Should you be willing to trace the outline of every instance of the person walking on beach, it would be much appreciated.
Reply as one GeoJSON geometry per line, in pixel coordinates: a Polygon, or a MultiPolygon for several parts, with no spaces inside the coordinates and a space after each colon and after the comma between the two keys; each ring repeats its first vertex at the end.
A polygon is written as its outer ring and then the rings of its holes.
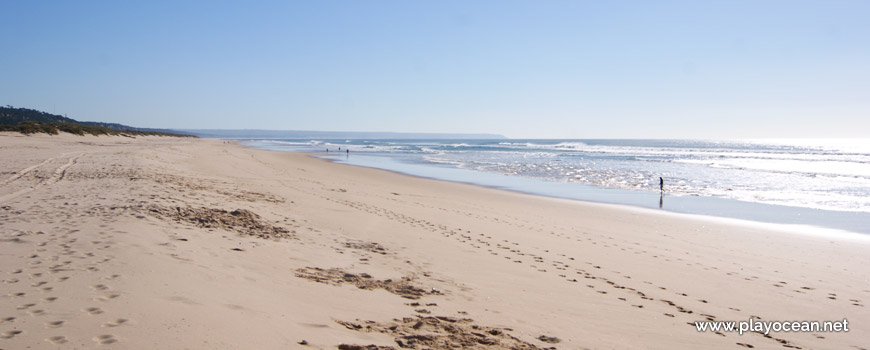
{"type": "Polygon", "coordinates": [[[664,182],[662,177],[660,177],[660,191],[663,192],[663,190],[664,182]]]}

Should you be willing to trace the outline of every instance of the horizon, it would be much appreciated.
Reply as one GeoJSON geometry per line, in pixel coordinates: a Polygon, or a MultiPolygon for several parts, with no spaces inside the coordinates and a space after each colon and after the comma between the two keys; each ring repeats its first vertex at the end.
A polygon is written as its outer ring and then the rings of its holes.
{"type": "MultiPolygon", "coordinates": [[[[487,133],[481,133],[476,135],[487,135],[496,137],[475,138],[453,137],[458,136],[475,135],[470,133],[457,133],[445,132],[443,133],[429,133],[433,135],[439,135],[443,137],[423,138],[419,137],[409,138],[399,137],[395,138],[383,137],[353,137],[349,135],[330,137],[282,137],[258,136],[249,135],[245,136],[229,136],[211,135],[204,133],[195,136],[209,138],[217,138],[229,140],[250,140],[254,139],[263,140],[306,140],[329,141],[364,140],[416,141],[423,140],[454,141],[504,140],[519,141],[664,141],[697,141],[719,143],[746,142],[758,145],[785,145],[815,148],[830,148],[855,152],[870,153],[870,137],[782,137],[764,138],[760,137],[750,138],[637,138],[615,137],[606,138],[598,137],[575,138],[533,137],[511,137],[506,135],[487,133]]],[[[231,132],[300,132],[340,134],[344,133],[351,134],[428,134],[422,133],[370,131],[362,132],[355,131],[305,130],[276,130],[254,129],[178,129],[174,131],[187,132],[197,131],[202,132],[214,131],[231,132]]]]}
{"type": "Polygon", "coordinates": [[[214,4],[209,2],[126,4],[108,3],[3,3],[0,9],[16,15],[0,25],[5,34],[0,41],[9,51],[0,57],[6,84],[0,85],[0,103],[65,115],[76,120],[126,124],[142,128],[199,129],[315,130],[341,132],[455,133],[498,134],[511,139],[802,139],[863,138],[870,123],[870,24],[863,19],[870,3],[858,1],[827,2],[751,1],[703,3],[673,1],[661,3],[629,2],[603,4],[560,1],[543,3],[507,2],[389,2],[303,3],[214,4]]]}
{"type": "MultiPolygon", "coordinates": [[[[544,137],[511,137],[496,133],[444,132],[415,132],[393,131],[364,131],[342,130],[309,130],[287,129],[220,129],[198,128],[155,128],[152,130],[159,130],[185,132],[196,132],[203,133],[196,136],[208,138],[212,137],[226,139],[248,139],[255,136],[231,136],[221,137],[217,135],[209,135],[204,132],[221,132],[225,133],[240,132],[263,132],[272,133],[291,132],[296,133],[300,132],[334,134],[391,134],[444,135],[465,136],[469,135],[490,136],[486,138],[466,138],[470,140],[495,139],[524,140],[657,140],[680,140],[717,142],[738,141],[772,142],[791,141],[841,142],[850,141],[866,142],[870,137],[763,137],[709,138],[665,138],[645,137],[641,138],[611,137],[604,138],[600,137],[568,138],[544,137]]],[[[317,137],[276,137],[256,136],[261,138],[272,139],[300,139],[337,140],[350,138],[344,136],[335,138],[317,137]]],[[[370,137],[356,139],[389,140],[415,140],[421,138],[400,138],[370,137]]],[[[71,118],[78,122],[93,123],[104,123],[109,124],[114,122],[108,122],[93,120],[78,120],[71,118]]],[[[31,108],[6,105],[4,107],[29,109],[31,108]]],[[[460,140],[461,138],[450,137],[437,139],[455,139],[460,140]]],[[[137,125],[121,125],[129,127],[138,127],[137,125]]],[[[67,115],[50,113],[56,115],[67,117],[67,115]]],[[[35,111],[49,113],[44,111],[37,110],[35,111]]]]}
{"type": "MultiPolygon", "coordinates": [[[[570,138],[546,137],[512,137],[496,133],[444,132],[422,132],[327,130],[268,129],[219,129],[197,128],[143,128],[147,130],[152,130],[187,133],[198,137],[242,140],[255,138],[270,139],[305,139],[331,141],[348,139],[393,140],[414,140],[427,139],[418,137],[408,138],[372,137],[361,137],[355,138],[348,135],[330,137],[318,136],[295,137],[287,136],[250,135],[240,136],[240,133],[248,132],[257,133],[312,133],[335,134],[381,134],[446,136],[431,138],[435,140],[474,140],[495,139],[518,140],[563,140],[574,141],[617,140],[651,140],[657,140],[666,141],[670,140],[691,141],[726,142],[741,142],[750,141],[758,143],[806,142],[813,142],[809,146],[821,147],[837,142],[841,147],[844,142],[860,142],[860,144],[850,144],[849,147],[864,146],[870,137],[734,137],[712,138],[666,138],[644,137],[592,137],[570,138]],[[489,137],[469,138],[454,137],[471,135],[489,137]],[[217,132],[225,135],[209,134],[209,132],[217,132]]],[[[78,122],[91,123],[114,123],[92,120],[78,120],[70,118],[78,122]]],[[[8,105],[4,107],[30,109],[26,107],[18,107],[8,105]]],[[[139,128],[135,125],[119,124],[123,126],[139,128]]],[[[66,115],[50,113],[58,116],[67,117],[66,115]]],[[[34,110],[40,112],[49,113],[44,111],[34,110]]]]}

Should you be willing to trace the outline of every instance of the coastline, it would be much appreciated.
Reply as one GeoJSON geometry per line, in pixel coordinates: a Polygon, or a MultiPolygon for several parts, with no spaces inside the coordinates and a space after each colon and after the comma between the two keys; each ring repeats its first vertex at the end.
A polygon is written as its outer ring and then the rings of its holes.
{"type": "MultiPolygon", "coordinates": [[[[561,195],[547,194],[519,189],[485,184],[474,180],[453,180],[401,171],[382,167],[349,163],[341,159],[317,153],[305,152],[296,152],[317,159],[323,159],[335,164],[376,169],[402,176],[408,176],[435,181],[444,181],[450,183],[458,183],[500,191],[505,191],[532,196],[564,203],[568,205],[574,205],[580,203],[619,211],[636,212],[645,215],[669,217],[678,220],[688,220],[713,223],[731,226],[780,232],[789,235],[793,234],[814,236],[849,241],[861,241],[870,242],[870,231],[860,232],[856,229],[851,230],[842,228],[836,228],[836,222],[830,227],[806,224],[764,221],[687,211],[662,210],[651,205],[630,204],[618,202],[597,201],[561,195]]],[[[789,210],[796,209],[793,207],[744,202],[730,199],[714,198],[699,198],[703,200],[713,200],[727,202],[738,202],[762,208],[774,207],[789,210]]],[[[551,181],[521,177],[514,177],[517,182],[533,181],[538,182],[552,183],[551,181]]],[[[594,191],[609,192],[628,192],[627,190],[599,188],[594,191]]],[[[821,212],[839,212],[808,208],[796,208],[800,211],[821,212]]],[[[644,197],[651,198],[656,196],[642,192],[633,198],[644,197]]],[[[572,186],[595,187],[593,186],[570,183],[558,183],[572,186]]],[[[864,216],[864,213],[856,213],[848,212],[844,215],[864,216]]],[[[236,141],[241,146],[255,149],[259,148],[244,145],[236,141]]],[[[863,225],[859,228],[870,230],[870,226],[863,225]]],[[[675,198],[683,198],[691,200],[698,197],[680,197],[675,198]]],[[[466,172],[478,172],[471,170],[457,169],[466,172]]],[[[287,151],[266,150],[276,152],[285,152],[287,151]]],[[[487,174],[496,177],[500,177],[496,174],[487,174]]],[[[798,212],[797,217],[802,216],[798,212]]]]}
{"type": "Polygon", "coordinates": [[[636,190],[606,188],[589,185],[516,176],[510,176],[450,167],[439,167],[433,164],[406,163],[389,157],[355,154],[353,159],[319,153],[299,152],[315,157],[326,159],[336,163],[387,170],[395,173],[432,179],[456,182],[547,197],[658,210],[673,213],[704,216],[716,220],[720,219],[744,221],[775,229],[805,233],[822,232],[846,236],[857,234],[857,239],[870,238],[870,213],[829,210],[741,201],[733,199],[701,196],[685,196],[636,190]]]}
{"type": "Polygon", "coordinates": [[[53,346],[59,342],[79,346],[104,345],[139,348],[286,348],[305,340],[309,348],[326,349],[345,344],[393,346],[416,336],[439,338],[450,324],[455,339],[492,339],[496,344],[480,348],[662,348],[738,348],[745,343],[757,348],[782,348],[783,344],[808,348],[861,347],[870,326],[864,303],[870,296],[866,281],[869,243],[785,232],[700,218],[543,197],[459,183],[403,175],[384,170],[338,164],[298,153],[257,150],[216,140],[47,136],[17,137],[2,135],[2,208],[3,309],[14,319],[2,322],[0,347],[53,346]],[[767,320],[850,320],[850,333],[778,333],[769,338],[758,334],[704,333],[685,323],[701,320],[744,320],[751,317],[767,320]],[[235,220],[225,226],[213,218],[235,220]]]}

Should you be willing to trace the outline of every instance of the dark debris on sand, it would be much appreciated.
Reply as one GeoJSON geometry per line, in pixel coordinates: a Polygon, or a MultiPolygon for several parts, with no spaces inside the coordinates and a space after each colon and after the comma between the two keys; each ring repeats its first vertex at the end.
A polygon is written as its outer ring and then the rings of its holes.
{"type": "Polygon", "coordinates": [[[342,344],[338,346],[338,350],[395,350],[395,348],[388,346],[366,345],[356,345],[342,344]]]}
{"type": "Polygon", "coordinates": [[[164,207],[153,205],[148,207],[148,213],[159,218],[166,218],[180,222],[186,222],[204,228],[217,228],[266,239],[293,238],[292,232],[282,227],[268,224],[258,215],[250,210],[238,209],[231,211],[202,207],[198,208],[190,207],[164,207]]]}
{"type": "Polygon", "coordinates": [[[343,244],[347,248],[366,251],[377,254],[386,255],[387,253],[385,248],[376,242],[358,241],[349,240],[343,244]]]}
{"type": "Polygon", "coordinates": [[[410,284],[414,280],[410,277],[403,277],[399,280],[394,280],[390,279],[382,280],[375,279],[371,276],[365,273],[357,274],[349,273],[337,268],[327,269],[323,269],[315,267],[300,268],[296,270],[296,277],[305,278],[316,282],[337,285],[345,283],[353,284],[359,288],[368,290],[383,289],[407,299],[418,299],[422,296],[427,295],[438,295],[443,293],[434,289],[427,290],[410,284]]]}
{"type": "Polygon", "coordinates": [[[419,316],[396,319],[388,323],[380,323],[372,321],[359,321],[355,322],[335,321],[348,329],[363,332],[374,332],[383,333],[395,337],[395,341],[400,348],[409,349],[476,349],[485,348],[494,349],[533,350],[554,349],[556,348],[541,348],[533,344],[526,342],[507,333],[508,329],[479,326],[473,323],[472,319],[441,316],[419,316]]]}
{"type": "Polygon", "coordinates": [[[543,342],[550,343],[558,343],[562,341],[558,338],[544,335],[542,335],[537,338],[537,339],[543,342]]]}

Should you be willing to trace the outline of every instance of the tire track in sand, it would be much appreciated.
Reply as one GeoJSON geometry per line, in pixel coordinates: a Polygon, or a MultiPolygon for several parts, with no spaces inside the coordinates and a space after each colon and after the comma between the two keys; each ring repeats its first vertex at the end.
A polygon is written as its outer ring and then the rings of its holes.
{"type": "MultiPolygon", "coordinates": [[[[60,181],[65,177],[67,169],[77,163],[79,157],[80,157],[86,153],[81,153],[68,159],[66,163],[55,169],[55,170],[51,177],[37,184],[0,197],[0,202],[5,202],[32,191],[39,188],[51,185],[60,181]]],[[[57,158],[49,158],[41,163],[27,168],[15,175],[4,181],[2,185],[6,185],[18,179],[27,173],[57,158]]]]}
{"type": "Polygon", "coordinates": [[[44,165],[56,159],[57,158],[49,158],[38,164],[28,167],[17,172],[13,175],[7,179],[0,183],[0,186],[4,186],[18,179],[27,174],[31,171],[44,165]]]}

